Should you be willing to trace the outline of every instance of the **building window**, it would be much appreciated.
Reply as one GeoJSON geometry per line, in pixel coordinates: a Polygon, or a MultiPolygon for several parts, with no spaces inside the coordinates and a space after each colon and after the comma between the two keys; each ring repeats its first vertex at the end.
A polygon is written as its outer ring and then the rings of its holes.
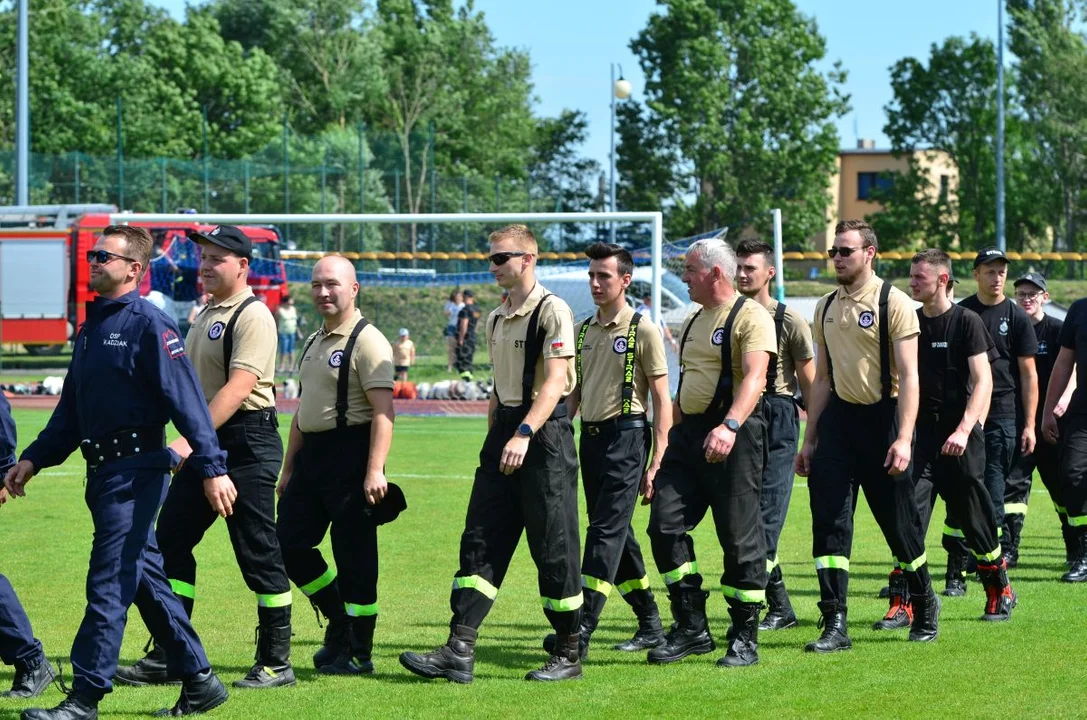
{"type": "Polygon", "coordinates": [[[859,172],[857,176],[858,186],[858,200],[864,200],[868,201],[873,200],[873,195],[876,190],[885,192],[891,190],[893,183],[893,179],[888,173],[872,172],[859,172]]]}

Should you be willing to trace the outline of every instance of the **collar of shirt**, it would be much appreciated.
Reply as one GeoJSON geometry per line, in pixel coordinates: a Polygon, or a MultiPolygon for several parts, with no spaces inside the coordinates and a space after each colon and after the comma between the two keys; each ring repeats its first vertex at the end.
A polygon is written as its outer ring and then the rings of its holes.
{"type": "Polygon", "coordinates": [[[101,316],[123,308],[140,299],[140,295],[137,289],[113,299],[104,297],[100,295],[95,297],[88,309],[88,314],[94,316],[101,316]]]}
{"type": "Polygon", "coordinates": [[[842,296],[854,302],[859,302],[867,295],[874,292],[877,284],[881,280],[874,273],[866,283],[859,288],[852,292],[846,292],[844,286],[842,288],[842,296]]]}
{"type": "Polygon", "coordinates": [[[243,290],[221,301],[216,301],[213,297],[208,304],[208,308],[218,308],[231,307],[238,304],[254,294],[250,287],[246,286],[243,290]]]}
{"type": "Polygon", "coordinates": [[[516,312],[511,312],[511,306],[508,298],[499,308],[500,314],[507,318],[527,315],[532,312],[542,299],[547,292],[545,288],[538,281],[526,298],[525,301],[516,312]]]}
{"type": "Polygon", "coordinates": [[[355,308],[350,318],[337,327],[331,330],[327,330],[323,324],[320,332],[323,335],[338,335],[347,336],[362,317],[360,310],[355,308]]]}
{"type": "Polygon", "coordinates": [[[611,327],[624,322],[628,322],[633,318],[634,310],[626,303],[609,323],[601,324],[599,317],[599,310],[591,316],[590,325],[601,325],[604,327],[611,327]]]}

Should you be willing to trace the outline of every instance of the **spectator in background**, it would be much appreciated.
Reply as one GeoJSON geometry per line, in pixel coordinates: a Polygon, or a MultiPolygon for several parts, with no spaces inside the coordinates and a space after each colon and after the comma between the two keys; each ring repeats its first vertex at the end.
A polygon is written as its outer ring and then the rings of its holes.
{"type": "Polygon", "coordinates": [[[398,341],[392,345],[393,353],[393,361],[396,381],[404,382],[408,380],[408,374],[410,367],[415,364],[416,354],[415,346],[413,342],[410,338],[410,334],[408,328],[400,328],[398,341]]]}
{"type": "Polygon", "coordinates": [[[298,327],[298,313],[292,297],[286,296],[276,311],[275,316],[277,327],[279,347],[279,372],[289,372],[294,368],[295,360],[295,343],[298,327]]]}
{"type": "Polygon", "coordinates": [[[458,314],[456,330],[456,351],[455,370],[466,380],[472,379],[472,372],[476,347],[476,327],[482,313],[475,303],[473,290],[468,289],[463,292],[464,305],[458,314]]]}
{"type": "Polygon", "coordinates": [[[447,317],[447,322],[444,333],[447,343],[447,372],[453,372],[457,354],[457,326],[459,313],[464,306],[463,293],[459,290],[454,290],[445,304],[443,310],[447,317]]]}
{"type": "Polygon", "coordinates": [[[179,328],[182,334],[186,334],[193,324],[200,313],[206,306],[209,300],[209,296],[207,292],[202,292],[192,303],[187,316],[179,322],[179,328]]]}
{"type": "MultiPolygon", "coordinates": [[[[678,344],[667,325],[662,315],[657,323],[664,339],[674,352],[679,352],[678,344]]],[[[642,298],[642,302],[635,308],[635,313],[639,313],[651,321],[655,321],[652,314],[652,296],[647,294],[642,298]]]]}

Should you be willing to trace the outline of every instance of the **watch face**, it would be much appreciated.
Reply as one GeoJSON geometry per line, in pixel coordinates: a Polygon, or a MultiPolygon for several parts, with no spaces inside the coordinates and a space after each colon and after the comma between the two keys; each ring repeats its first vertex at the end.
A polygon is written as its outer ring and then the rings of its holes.
{"type": "Polygon", "coordinates": [[[522,435],[531,437],[533,433],[531,426],[526,423],[522,423],[518,429],[518,433],[522,435]]]}

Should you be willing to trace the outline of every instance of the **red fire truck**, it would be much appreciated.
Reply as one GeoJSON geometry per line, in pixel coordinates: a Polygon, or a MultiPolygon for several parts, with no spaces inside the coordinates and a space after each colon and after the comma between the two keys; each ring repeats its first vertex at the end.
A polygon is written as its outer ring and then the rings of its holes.
{"type": "MultiPolygon", "coordinates": [[[[86,251],[91,249],[117,209],[112,205],[0,207],[0,343],[24,345],[31,354],[57,353],[74,335],[75,330],[85,319],[86,305],[95,295],[88,288],[89,268],[85,260],[86,251]]],[[[167,224],[138,222],[133,224],[149,228],[155,242],[150,266],[141,283],[139,292],[172,316],[181,325],[186,325],[189,311],[202,292],[199,276],[199,249],[186,237],[190,230],[209,231],[212,226],[193,222],[167,224]]],[[[276,228],[268,226],[242,226],[254,245],[249,281],[255,293],[274,311],[287,293],[286,273],[279,252],[280,235],[276,228]]]]}

